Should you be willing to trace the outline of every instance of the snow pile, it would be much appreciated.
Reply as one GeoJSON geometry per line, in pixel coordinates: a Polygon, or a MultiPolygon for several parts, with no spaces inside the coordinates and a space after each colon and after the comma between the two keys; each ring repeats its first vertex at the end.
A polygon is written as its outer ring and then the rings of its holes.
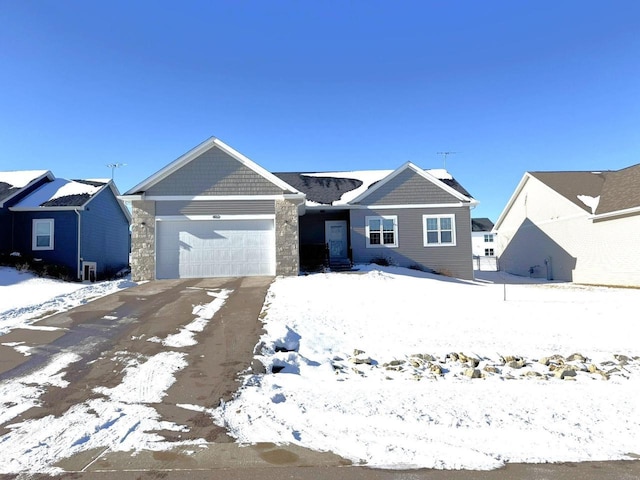
{"type": "Polygon", "coordinates": [[[502,284],[463,282],[400,269],[389,268],[358,274],[322,274],[305,277],[278,279],[272,286],[265,306],[265,330],[257,356],[265,366],[268,374],[247,376],[237,398],[216,410],[212,417],[241,442],[293,443],[313,449],[334,452],[357,463],[386,468],[452,468],[493,469],[507,462],[549,462],[621,459],[638,451],[637,439],[640,423],[637,394],[640,390],[640,349],[637,344],[640,328],[631,313],[640,300],[640,291],[553,284],[533,285],[508,285],[505,292],[502,284]]]}
{"type": "Polygon", "coordinates": [[[38,319],[71,309],[92,300],[135,285],[136,284],[127,279],[123,279],[86,284],[37,277],[33,274],[28,272],[21,272],[9,267],[0,267],[0,336],[15,328],[25,328],[38,319]]]}

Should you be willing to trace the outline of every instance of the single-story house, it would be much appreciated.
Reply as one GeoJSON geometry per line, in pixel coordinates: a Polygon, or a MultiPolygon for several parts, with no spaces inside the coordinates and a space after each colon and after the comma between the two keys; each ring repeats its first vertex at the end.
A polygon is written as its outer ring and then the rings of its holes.
{"type": "Polygon", "coordinates": [[[640,286],[640,257],[638,249],[640,242],[640,164],[614,171],[576,171],[526,172],[496,223],[494,228],[501,269],[514,274],[580,283],[623,286],[640,286]]]}
{"type": "Polygon", "coordinates": [[[446,171],[424,170],[408,162],[393,171],[314,173],[271,173],[213,136],[126,192],[120,197],[132,204],[132,276],[135,281],[166,278],[262,275],[298,275],[302,264],[325,259],[334,266],[384,259],[393,264],[436,271],[464,279],[473,279],[470,210],[478,203],[446,171]]]}
{"type": "Polygon", "coordinates": [[[12,171],[0,173],[0,252],[5,254],[16,253],[67,268],[71,276],[79,280],[92,280],[114,274],[128,266],[129,250],[129,231],[130,215],[124,203],[118,199],[119,193],[112,180],[69,180],[57,178],[49,171],[12,171]]]}

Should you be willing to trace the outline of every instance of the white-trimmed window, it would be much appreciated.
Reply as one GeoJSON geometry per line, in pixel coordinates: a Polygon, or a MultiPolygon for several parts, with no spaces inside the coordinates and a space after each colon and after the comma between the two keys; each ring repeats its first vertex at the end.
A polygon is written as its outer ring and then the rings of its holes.
{"type": "Polygon", "coordinates": [[[455,215],[423,215],[424,246],[456,246],[455,223],[455,215]]]}
{"type": "Polygon", "coordinates": [[[485,248],[485,256],[494,256],[494,249],[492,248],[485,248]]]}
{"type": "Polygon", "coordinates": [[[32,250],[54,250],[54,219],[33,219],[32,228],[32,250]]]}
{"type": "Polygon", "coordinates": [[[493,234],[484,234],[484,242],[485,242],[489,243],[494,241],[494,237],[493,234]]]}
{"type": "Polygon", "coordinates": [[[387,216],[365,216],[365,226],[366,244],[367,248],[384,247],[398,247],[398,239],[397,216],[393,215],[387,216]]]}

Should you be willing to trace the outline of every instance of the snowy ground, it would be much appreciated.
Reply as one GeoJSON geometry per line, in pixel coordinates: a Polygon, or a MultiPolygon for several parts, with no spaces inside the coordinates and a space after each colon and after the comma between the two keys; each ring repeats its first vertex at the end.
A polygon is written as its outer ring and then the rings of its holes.
{"type": "MultiPolygon", "coordinates": [[[[359,274],[324,274],[276,280],[265,305],[265,330],[261,358],[270,373],[274,367],[280,373],[248,376],[236,399],[212,413],[217,422],[226,426],[239,442],[288,442],[311,448],[332,451],[355,462],[377,467],[400,468],[492,469],[509,462],[549,462],[621,459],[640,454],[638,442],[640,377],[640,329],[635,312],[640,301],[640,291],[555,284],[527,285],[458,282],[401,269],[388,268],[359,274]]],[[[493,273],[494,280],[501,281],[500,274],[493,273]]]]}
{"type": "MultiPolygon", "coordinates": [[[[360,273],[311,275],[276,279],[264,305],[265,334],[261,339],[259,356],[269,373],[248,375],[235,400],[207,413],[241,442],[293,443],[313,449],[332,451],[358,463],[387,468],[495,468],[507,462],[553,462],[632,458],[640,453],[637,441],[640,419],[637,399],[640,388],[640,330],[634,313],[640,301],[640,290],[585,287],[562,284],[507,284],[488,281],[462,282],[403,269],[363,267],[360,273]]],[[[184,328],[164,338],[139,339],[161,343],[167,350],[148,358],[133,357],[122,351],[125,374],[120,386],[94,389],[95,397],[60,415],[10,425],[10,432],[0,437],[0,473],[31,471],[55,472],[50,466],[72,454],[99,447],[115,450],[164,449],[173,446],[150,431],[162,429],[180,431],[183,427],[162,421],[153,406],[160,402],[189,357],[185,354],[231,292],[210,292],[212,303],[194,306],[192,319],[184,328]]],[[[133,284],[124,282],[107,282],[88,286],[43,280],[0,267],[0,336],[15,327],[29,325],[37,318],[133,284]]],[[[38,396],[52,386],[65,388],[65,367],[78,359],[70,351],[53,358],[49,366],[23,377],[0,382],[0,424],[10,420],[38,402],[38,396]]],[[[491,272],[493,281],[516,281],[491,272]]],[[[200,405],[181,405],[188,409],[206,411],[200,405]]]]}
{"type": "Polygon", "coordinates": [[[131,281],[125,279],[87,284],[61,281],[38,277],[29,272],[19,271],[13,268],[0,266],[0,336],[15,328],[25,328],[37,320],[60,312],[65,311],[92,300],[134,285],[131,281]]]}

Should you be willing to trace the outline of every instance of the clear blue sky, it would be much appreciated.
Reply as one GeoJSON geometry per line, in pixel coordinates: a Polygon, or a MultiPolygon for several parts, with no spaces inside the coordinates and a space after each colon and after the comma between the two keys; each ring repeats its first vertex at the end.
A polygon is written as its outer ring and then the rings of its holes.
{"type": "Polygon", "coordinates": [[[307,171],[393,169],[409,160],[424,168],[442,168],[441,151],[455,151],[447,160],[447,168],[481,203],[472,215],[496,220],[525,170],[620,169],[640,162],[640,0],[363,1],[297,0],[169,2],[155,1],[0,0],[0,170],[51,169],[57,177],[76,178],[110,177],[109,163],[126,163],[114,172],[118,188],[124,192],[210,136],[216,136],[270,171],[307,171]]]}

